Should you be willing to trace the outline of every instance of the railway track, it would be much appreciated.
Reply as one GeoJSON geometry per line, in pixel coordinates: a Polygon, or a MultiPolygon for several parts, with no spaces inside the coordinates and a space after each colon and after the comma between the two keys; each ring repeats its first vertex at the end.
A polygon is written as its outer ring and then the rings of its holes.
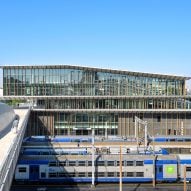
{"type": "MultiPolygon", "coordinates": [[[[43,188],[49,191],[54,190],[67,191],[65,190],[81,191],[96,190],[107,191],[105,190],[115,191],[119,190],[119,184],[117,183],[113,184],[115,183],[106,184],[104,183],[96,184],[95,188],[91,189],[91,184],[37,184],[39,183],[33,184],[28,184],[20,185],[13,183],[11,190],[12,191],[18,191],[23,190],[21,191],[28,190],[38,190],[39,188],[43,188]]],[[[132,191],[149,191],[154,190],[163,191],[167,190],[172,191],[182,191],[184,187],[183,183],[163,183],[157,184],[155,185],[157,186],[153,187],[152,183],[136,184],[129,184],[125,183],[121,186],[123,187],[123,191],[125,190],[132,191]]],[[[187,191],[191,190],[191,184],[189,183],[187,183],[186,188],[187,186],[187,191]]]]}

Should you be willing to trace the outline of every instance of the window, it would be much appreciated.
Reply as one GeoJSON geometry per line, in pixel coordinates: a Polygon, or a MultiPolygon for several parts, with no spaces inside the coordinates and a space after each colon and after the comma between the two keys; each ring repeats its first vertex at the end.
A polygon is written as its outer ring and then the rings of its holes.
{"type": "Polygon", "coordinates": [[[46,173],[42,172],[41,173],[41,178],[45,178],[46,177],[46,173]]]}
{"type": "Polygon", "coordinates": [[[59,172],[58,175],[58,177],[67,177],[67,173],[61,172],[59,172]]]}
{"type": "Polygon", "coordinates": [[[161,116],[157,116],[157,122],[161,122],[161,116]]]}
{"type": "Polygon", "coordinates": [[[105,173],[103,172],[98,172],[98,177],[105,177],[105,173]]]}
{"type": "MultiPolygon", "coordinates": [[[[117,177],[120,177],[120,173],[118,171],[117,173],[117,177]]],[[[122,177],[124,177],[124,172],[122,172],[122,177]]]]}
{"type": "Polygon", "coordinates": [[[114,161],[107,161],[107,166],[115,166],[114,161]]]}
{"type": "Polygon", "coordinates": [[[57,177],[57,173],[49,173],[49,178],[53,177],[57,177]]]}
{"type": "Polygon", "coordinates": [[[99,166],[105,166],[105,161],[96,161],[96,165],[99,166]]]}
{"type": "Polygon", "coordinates": [[[69,161],[69,166],[76,166],[76,161],[69,161]]]}
{"type": "Polygon", "coordinates": [[[39,154],[44,155],[50,155],[50,153],[48,152],[42,152],[39,154]]]}
{"type": "Polygon", "coordinates": [[[190,171],[189,172],[191,171],[191,167],[186,167],[186,171],[190,171]]]}
{"type": "Polygon", "coordinates": [[[49,168],[51,166],[57,166],[57,163],[55,162],[50,162],[49,164],[49,168]]]}
{"type": "Polygon", "coordinates": [[[86,165],[85,161],[78,161],[78,166],[86,166],[86,165]]]}
{"type": "Polygon", "coordinates": [[[161,165],[158,169],[159,173],[162,173],[163,169],[163,167],[161,165]]]}
{"type": "Polygon", "coordinates": [[[126,175],[126,177],[134,177],[134,173],[132,172],[127,172],[126,175]]]}
{"type": "Polygon", "coordinates": [[[136,161],[136,166],[143,166],[143,161],[136,161]]]}
{"type": "Polygon", "coordinates": [[[113,172],[108,172],[107,175],[109,177],[114,177],[115,175],[115,173],[113,172]]]}
{"type": "Polygon", "coordinates": [[[136,172],[136,177],[144,177],[144,172],[136,172]]]}
{"type": "Polygon", "coordinates": [[[92,172],[88,172],[88,177],[92,177],[92,172]]]}
{"type": "MultiPolygon", "coordinates": [[[[117,161],[117,166],[120,166],[120,161],[117,161]]],[[[124,166],[124,161],[122,161],[122,166],[124,166]]]]}
{"type": "Polygon", "coordinates": [[[68,173],[68,176],[71,177],[75,177],[75,173],[68,173]]]}
{"type": "Polygon", "coordinates": [[[88,166],[92,166],[92,161],[88,161],[88,166]]]}
{"type": "Polygon", "coordinates": [[[26,171],[26,167],[20,167],[19,169],[19,173],[25,173],[26,171]]]}
{"type": "Polygon", "coordinates": [[[126,166],[134,166],[134,162],[132,161],[126,161],[126,166]]]}
{"type": "Polygon", "coordinates": [[[66,161],[61,161],[63,162],[59,162],[59,166],[66,166],[66,161]]]}
{"type": "Polygon", "coordinates": [[[86,177],[85,172],[79,172],[78,175],[78,177],[86,177]]]}

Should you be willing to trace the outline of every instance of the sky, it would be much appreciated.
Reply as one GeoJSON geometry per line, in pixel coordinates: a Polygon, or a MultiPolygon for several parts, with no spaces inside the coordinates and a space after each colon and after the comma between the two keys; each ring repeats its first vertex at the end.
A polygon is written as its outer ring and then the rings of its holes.
{"type": "MultiPolygon", "coordinates": [[[[191,76],[191,71],[190,67],[191,61],[191,0],[0,0],[0,65],[27,65],[66,64],[107,68],[134,71],[189,76],[191,76]]],[[[0,72],[0,88],[2,85],[2,69],[0,72]]]]}

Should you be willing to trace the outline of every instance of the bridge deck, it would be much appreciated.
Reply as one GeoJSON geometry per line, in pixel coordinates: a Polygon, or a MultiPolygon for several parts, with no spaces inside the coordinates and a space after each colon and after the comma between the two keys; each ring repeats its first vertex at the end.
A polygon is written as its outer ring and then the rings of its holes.
{"type": "Polygon", "coordinates": [[[0,191],[5,191],[10,190],[11,185],[15,167],[17,162],[20,151],[21,146],[22,142],[25,132],[28,120],[30,113],[30,107],[29,109],[22,110],[24,109],[16,109],[15,112],[19,117],[20,118],[18,126],[18,130],[16,134],[16,129],[10,130],[5,136],[0,139],[0,156],[1,154],[0,161],[0,191]]]}
{"type": "MultiPolygon", "coordinates": [[[[15,140],[18,134],[16,132],[15,134],[15,129],[12,129],[12,130],[8,132],[5,136],[0,139],[0,156],[1,154],[0,161],[0,169],[2,168],[4,161],[5,161],[10,149],[14,143],[15,140]]],[[[20,117],[18,128],[18,132],[19,131],[22,125],[23,121],[24,120],[26,115],[28,111],[28,109],[24,110],[25,109],[16,109],[14,110],[16,114],[20,117]]]]}

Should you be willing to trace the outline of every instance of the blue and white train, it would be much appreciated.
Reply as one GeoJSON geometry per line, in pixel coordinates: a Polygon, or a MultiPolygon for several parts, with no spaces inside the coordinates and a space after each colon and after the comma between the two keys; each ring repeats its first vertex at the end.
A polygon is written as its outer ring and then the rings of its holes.
{"type": "Polygon", "coordinates": [[[53,137],[45,136],[30,136],[32,137],[28,137],[24,139],[24,142],[45,142],[43,143],[50,142],[64,142],[62,143],[73,142],[79,143],[86,142],[91,142],[92,140],[92,138],[87,136],[81,136],[83,137],[75,136],[57,136],[53,137]]]}
{"type": "Polygon", "coordinates": [[[22,149],[21,153],[24,155],[84,155],[88,154],[87,149],[88,148],[74,148],[76,149],[68,148],[25,148],[23,149],[22,149]]]}
{"type": "MultiPolygon", "coordinates": [[[[58,182],[62,183],[67,182],[91,182],[92,174],[92,162],[91,155],[69,155],[55,156],[51,155],[47,156],[41,155],[22,155],[19,159],[15,172],[15,181],[24,182],[58,182]]],[[[160,155],[156,156],[152,155],[122,155],[122,177],[123,182],[152,182],[154,177],[156,182],[174,182],[183,181],[184,177],[184,167],[186,164],[186,180],[191,182],[191,155],[160,155]]],[[[96,182],[118,182],[119,180],[120,163],[119,159],[119,155],[95,155],[94,162],[95,160],[95,177],[96,182]]]]}
{"type": "Polygon", "coordinates": [[[185,136],[175,135],[173,136],[164,136],[150,137],[149,140],[152,141],[154,140],[154,142],[191,142],[191,137],[189,136],[185,136]]]}

